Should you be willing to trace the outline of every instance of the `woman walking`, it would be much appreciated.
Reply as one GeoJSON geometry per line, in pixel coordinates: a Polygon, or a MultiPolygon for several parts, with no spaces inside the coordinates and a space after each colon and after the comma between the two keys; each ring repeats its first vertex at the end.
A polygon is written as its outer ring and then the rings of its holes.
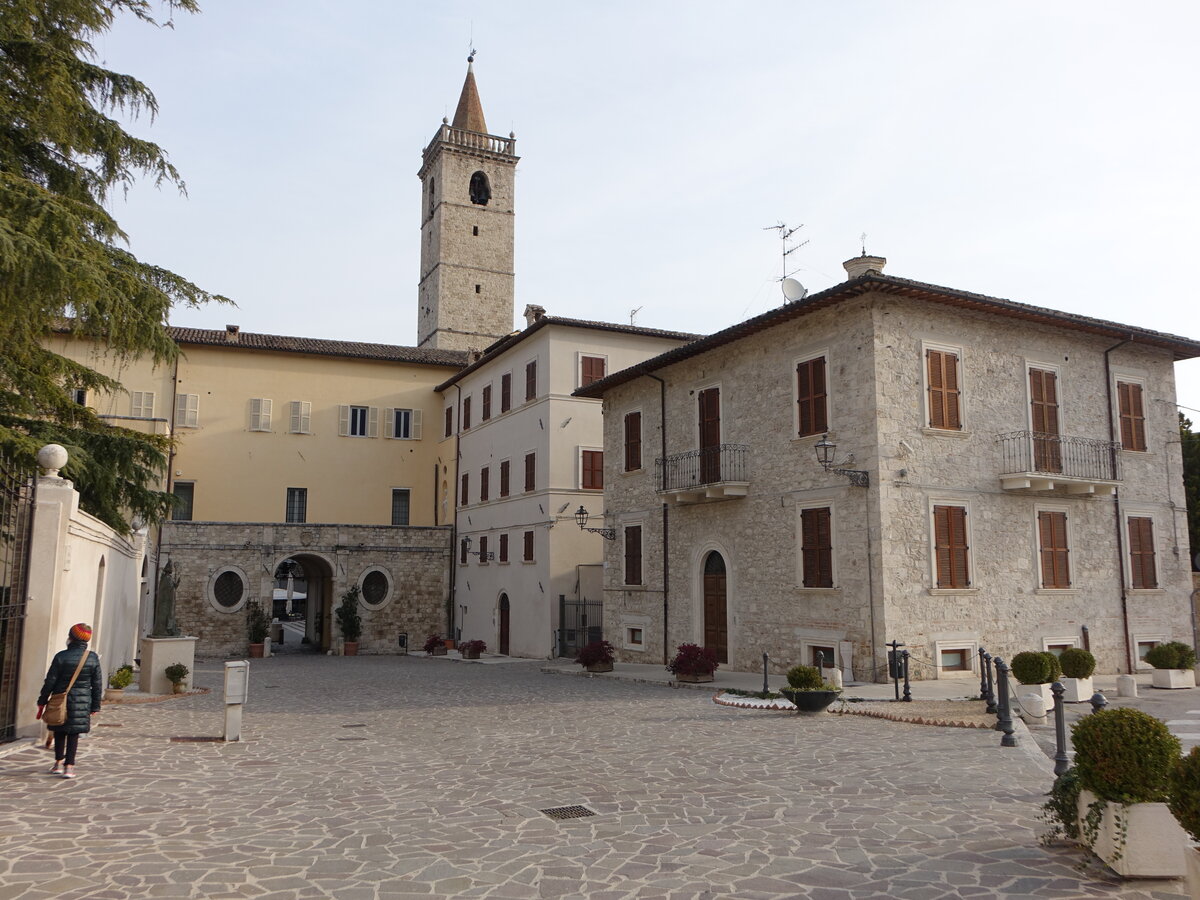
{"type": "Polygon", "coordinates": [[[100,710],[103,683],[99,658],[87,648],[92,636],[92,629],[88,624],[78,623],[70,629],[67,648],[55,655],[38,698],[37,719],[41,718],[51,694],[67,691],[66,718],[62,724],[48,726],[54,737],[55,764],[48,773],[70,779],[76,777],[74,769],[79,735],[90,731],[90,717],[100,710]]]}

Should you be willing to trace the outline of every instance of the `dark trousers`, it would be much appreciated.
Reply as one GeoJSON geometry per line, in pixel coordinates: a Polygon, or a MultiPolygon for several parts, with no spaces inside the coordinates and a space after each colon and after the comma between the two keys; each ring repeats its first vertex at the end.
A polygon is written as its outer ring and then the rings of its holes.
{"type": "Polygon", "coordinates": [[[54,732],[54,752],[56,761],[63,760],[66,764],[74,767],[79,737],[78,733],[65,734],[61,732],[54,732]]]}

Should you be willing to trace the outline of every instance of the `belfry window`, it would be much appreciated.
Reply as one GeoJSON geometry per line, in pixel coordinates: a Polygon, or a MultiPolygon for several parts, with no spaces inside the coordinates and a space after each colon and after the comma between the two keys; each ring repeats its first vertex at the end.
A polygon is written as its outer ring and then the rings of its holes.
{"type": "Polygon", "coordinates": [[[471,177],[469,189],[470,199],[472,203],[477,205],[486,206],[490,200],[492,195],[489,181],[486,175],[483,171],[476,171],[471,177]]]}

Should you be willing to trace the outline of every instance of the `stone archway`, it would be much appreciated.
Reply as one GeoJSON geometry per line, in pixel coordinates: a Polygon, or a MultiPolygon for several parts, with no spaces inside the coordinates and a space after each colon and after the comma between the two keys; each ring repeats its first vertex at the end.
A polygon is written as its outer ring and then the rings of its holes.
{"type": "Polygon", "coordinates": [[[301,551],[281,558],[276,565],[271,604],[268,614],[273,620],[278,619],[284,626],[284,646],[280,649],[303,646],[323,653],[332,647],[333,573],[331,564],[320,555],[301,551]],[[302,635],[296,625],[302,622],[302,635]]]}

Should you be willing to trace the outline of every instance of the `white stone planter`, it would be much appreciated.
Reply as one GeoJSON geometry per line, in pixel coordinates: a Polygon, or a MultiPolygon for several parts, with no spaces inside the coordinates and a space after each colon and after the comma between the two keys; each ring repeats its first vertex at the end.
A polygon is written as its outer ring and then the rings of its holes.
{"type": "Polygon", "coordinates": [[[1192,688],[1196,686],[1195,671],[1191,669],[1154,669],[1152,675],[1152,684],[1153,688],[1172,689],[1192,688]]]}
{"type": "MultiPolygon", "coordinates": [[[[1185,853],[1189,844],[1186,834],[1164,803],[1140,803],[1127,806],[1109,802],[1104,808],[1096,841],[1091,851],[1121,876],[1127,878],[1181,878],[1186,874],[1185,853]],[[1126,840],[1118,859],[1119,837],[1118,817],[1127,824],[1126,840]]],[[[1088,807],[1096,798],[1090,791],[1082,790],[1079,797],[1078,806],[1081,834],[1088,807]]]]}
{"type": "Polygon", "coordinates": [[[1089,701],[1094,693],[1093,681],[1090,676],[1086,678],[1076,678],[1064,677],[1060,680],[1064,687],[1063,702],[1079,703],[1089,701]]]}
{"type": "Polygon", "coordinates": [[[1184,850],[1186,869],[1186,883],[1190,897],[1194,900],[1200,900],[1200,846],[1195,846],[1184,850]]]}

